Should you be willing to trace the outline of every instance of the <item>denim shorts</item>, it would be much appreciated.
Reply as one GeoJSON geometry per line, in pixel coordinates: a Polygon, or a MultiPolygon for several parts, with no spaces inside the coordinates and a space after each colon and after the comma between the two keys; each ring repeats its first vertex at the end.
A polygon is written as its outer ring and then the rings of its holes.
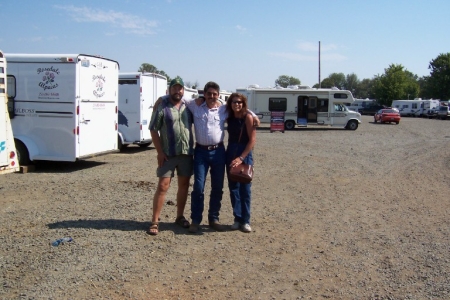
{"type": "Polygon", "coordinates": [[[168,157],[168,161],[165,161],[162,167],[157,167],[157,177],[174,177],[175,170],[177,170],[177,176],[188,177],[193,175],[193,155],[178,155],[174,156],[168,157]]]}

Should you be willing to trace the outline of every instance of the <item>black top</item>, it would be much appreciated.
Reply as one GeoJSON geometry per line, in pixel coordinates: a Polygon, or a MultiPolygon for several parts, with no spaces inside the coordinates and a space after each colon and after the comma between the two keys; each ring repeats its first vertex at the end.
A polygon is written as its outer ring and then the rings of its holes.
{"type": "Polygon", "coordinates": [[[241,119],[242,118],[238,118],[230,117],[232,118],[228,118],[227,122],[228,124],[227,128],[228,136],[228,143],[237,143],[246,145],[249,141],[249,138],[247,130],[245,123],[245,117],[241,119]],[[242,135],[239,142],[239,137],[242,129],[243,129],[242,134],[242,135]]]}

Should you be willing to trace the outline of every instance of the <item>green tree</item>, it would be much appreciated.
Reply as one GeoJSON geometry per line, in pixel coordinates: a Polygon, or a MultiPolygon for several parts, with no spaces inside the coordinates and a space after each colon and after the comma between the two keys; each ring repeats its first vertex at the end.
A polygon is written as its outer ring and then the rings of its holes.
{"type": "Polygon", "coordinates": [[[370,79],[366,78],[359,82],[356,89],[355,90],[354,96],[357,98],[362,99],[367,99],[365,98],[373,99],[374,97],[373,89],[374,83],[374,79],[370,79]]]}
{"type": "Polygon", "coordinates": [[[353,73],[351,74],[346,75],[345,80],[344,89],[352,92],[352,94],[354,94],[360,82],[356,74],[353,73]]]}
{"type": "Polygon", "coordinates": [[[382,104],[390,106],[393,100],[397,99],[401,99],[414,98],[418,96],[419,92],[419,86],[412,73],[404,69],[402,65],[391,64],[386,70],[385,68],[385,73],[374,78],[374,90],[375,96],[378,102],[382,104]]]}
{"type": "Polygon", "coordinates": [[[159,74],[166,77],[168,82],[172,81],[171,80],[171,79],[163,70],[159,70],[153,65],[148,63],[144,63],[139,67],[138,72],[139,72],[145,73],[143,72],[154,73],[159,74]]]}
{"type": "Polygon", "coordinates": [[[281,75],[275,81],[275,85],[277,85],[281,86],[285,88],[290,85],[300,85],[301,83],[301,81],[297,78],[290,76],[285,75],[281,75]]]}
{"type": "Polygon", "coordinates": [[[450,99],[450,53],[438,55],[435,59],[430,62],[429,66],[430,72],[430,76],[427,81],[427,86],[433,98],[438,99],[445,100],[450,99]]]}

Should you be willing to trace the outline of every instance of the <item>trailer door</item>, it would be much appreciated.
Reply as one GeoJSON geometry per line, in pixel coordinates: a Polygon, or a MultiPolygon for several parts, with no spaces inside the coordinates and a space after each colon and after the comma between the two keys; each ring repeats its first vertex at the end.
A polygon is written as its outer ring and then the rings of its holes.
{"type": "Polygon", "coordinates": [[[117,124],[118,116],[117,112],[118,98],[118,66],[117,62],[112,61],[96,57],[84,56],[80,56],[77,66],[78,70],[78,92],[79,90],[78,113],[78,158],[85,156],[113,151],[117,149],[117,124]]]}

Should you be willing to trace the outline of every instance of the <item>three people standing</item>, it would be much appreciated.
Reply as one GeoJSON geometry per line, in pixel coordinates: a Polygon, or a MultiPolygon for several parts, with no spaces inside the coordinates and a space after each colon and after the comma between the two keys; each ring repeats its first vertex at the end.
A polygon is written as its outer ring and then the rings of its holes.
{"type": "MultiPolygon", "coordinates": [[[[246,129],[240,142],[235,143],[236,138],[229,139],[231,149],[248,163],[253,164],[251,153],[255,140],[254,116],[259,125],[257,117],[247,113],[247,105],[240,103],[233,104],[230,97],[226,106],[221,104],[219,97],[220,88],[216,82],[208,82],[204,89],[205,101],[200,103],[183,99],[182,80],[173,79],[169,87],[169,96],[162,97],[155,105],[150,128],[156,149],[158,153],[158,167],[157,174],[160,179],[154,198],[152,224],[149,230],[149,234],[158,234],[158,218],[175,169],[177,169],[179,189],[177,195],[177,216],[176,223],[185,228],[189,227],[189,232],[196,233],[202,220],[204,207],[204,191],[208,170],[211,174],[211,190],[208,214],[208,222],[210,227],[218,231],[224,231],[225,227],[219,222],[219,215],[223,193],[224,171],[232,163],[236,163],[236,157],[228,161],[231,151],[225,151],[224,142],[224,124],[227,120],[233,123],[232,128],[236,127],[239,120],[249,120],[249,125],[254,131],[246,129]],[[191,195],[191,225],[183,216],[190,176],[187,170],[188,165],[184,155],[190,157],[192,162],[192,152],[194,152],[193,170],[194,174],[194,180],[193,191],[191,195]],[[192,122],[195,126],[196,145],[193,151],[192,122]],[[174,130],[178,125],[181,130],[174,130]],[[186,145],[185,149],[180,145],[186,145]]],[[[245,232],[250,232],[250,185],[245,186],[229,181],[230,194],[235,220],[232,229],[240,228],[245,232]],[[241,196],[240,190],[245,188],[247,192],[241,196]],[[246,208],[241,208],[241,198],[246,208]]],[[[245,97],[234,93],[234,98],[245,97]]]]}

